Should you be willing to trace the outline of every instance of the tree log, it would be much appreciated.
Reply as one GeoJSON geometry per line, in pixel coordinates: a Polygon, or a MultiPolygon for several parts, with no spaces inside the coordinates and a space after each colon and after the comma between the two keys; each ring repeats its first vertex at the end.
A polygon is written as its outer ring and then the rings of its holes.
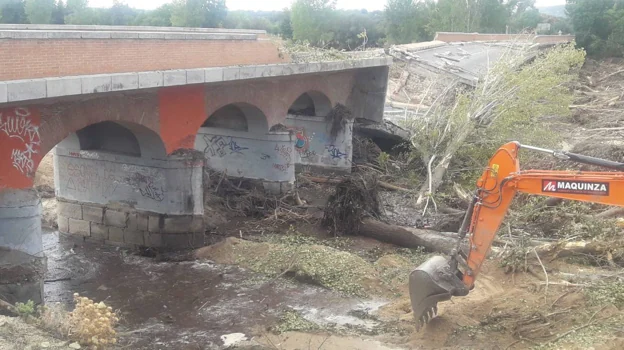
{"type": "Polygon", "coordinates": [[[444,253],[448,254],[451,250],[455,248],[457,243],[457,234],[453,233],[439,232],[429,230],[417,229],[387,224],[371,219],[364,219],[359,231],[360,235],[372,238],[384,242],[407,248],[416,248],[423,247],[428,251],[444,253]]]}

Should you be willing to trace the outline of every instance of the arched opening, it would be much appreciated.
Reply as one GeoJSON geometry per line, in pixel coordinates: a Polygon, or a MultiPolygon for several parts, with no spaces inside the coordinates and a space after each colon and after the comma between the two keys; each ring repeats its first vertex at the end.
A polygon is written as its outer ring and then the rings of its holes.
{"type": "Polygon", "coordinates": [[[117,121],[106,121],[92,124],[75,132],[57,145],[62,148],[84,151],[95,151],[134,157],[153,158],[165,159],[166,155],[166,151],[165,146],[159,135],[147,127],[133,123],[117,121]]]}
{"type": "Polygon", "coordinates": [[[128,129],[114,122],[108,121],[90,125],[76,132],[79,141],[81,150],[94,151],[102,151],[138,157],[141,157],[141,148],[137,139],[133,133],[128,129]]]}
{"type": "Polygon", "coordinates": [[[238,131],[263,132],[268,131],[268,123],[265,115],[260,109],[252,105],[245,103],[236,103],[234,104],[230,104],[220,108],[210,115],[202,125],[202,127],[218,128],[238,131]]]}
{"type": "Polygon", "coordinates": [[[332,107],[329,98],[322,93],[315,91],[310,91],[299,96],[293,103],[287,112],[292,115],[307,116],[326,116],[330,112],[332,107]]]}

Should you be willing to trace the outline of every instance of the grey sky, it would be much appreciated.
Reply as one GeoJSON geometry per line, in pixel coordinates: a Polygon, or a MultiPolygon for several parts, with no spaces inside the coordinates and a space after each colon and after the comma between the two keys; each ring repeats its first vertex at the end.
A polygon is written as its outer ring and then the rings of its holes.
{"type": "MultiPolygon", "coordinates": [[[[234,10],[244,9],[251,10],[280,10],[290,5],[293,0],[225,0],[229,9],[234,10]]],[[[338,0],[337,4],[339,8],[348,9],[359,9],[364,8],[370,10],[383,10],[386,0],[338,0]]],[[[155,8],[172,0],[124,0],[127,4],[135,8],[150,9],[155,8]]],[[[565,4],[565,0],[536,0],[537,6],[545,6],[565,4]]],[[[113,0],[89,0],[90,5],[96,7],[111,7],[113,0]]]]}

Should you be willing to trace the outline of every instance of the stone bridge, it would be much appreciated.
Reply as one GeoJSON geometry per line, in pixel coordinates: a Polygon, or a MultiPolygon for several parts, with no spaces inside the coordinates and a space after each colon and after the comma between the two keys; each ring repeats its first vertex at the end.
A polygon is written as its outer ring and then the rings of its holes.
{"type": "MultiPolygon", "coordinates": [[[[204,235],[203,179],[205,167],[224,172],[230,176],[262,180],[268,192],[285,192],[293,186],[296,168],[338,172],[350,172],[352,121],[333,138],[325,118],[338,103],[347,106],[355,117],[381,122],[391,60],[382,54],[351,55],[331,61],[291,57],[262,31],[131,27],[1,25],[0,30],[0,251],[0,264],[40,259],[43,255],[40,219],[42,205],[32,183],[40,161],[49,152],[53,152],[59,231],[84,240],[124,246],[190,247],[203,245],[204,235]]],[[[0,293],[16,294],[16,299],[33,298],[41,289],[41,280],[0,282],[0,293]]]]}

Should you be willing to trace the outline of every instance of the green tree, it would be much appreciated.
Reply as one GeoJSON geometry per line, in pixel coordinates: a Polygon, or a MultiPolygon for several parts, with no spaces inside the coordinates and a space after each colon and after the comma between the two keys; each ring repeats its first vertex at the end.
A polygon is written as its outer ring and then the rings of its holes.
{"type": "Polygon", "coordinates": [[[292,39],[293,37],[293,31],[291,19],[291,13],[289,9],[284,9],[284,10],[281,15],[282,17],[279,24],[279,34],[285,39],[292,39]]]}
{"type": "Polygon", "coordinates": [[[145,11],[137,15],[133,24],[141,26],[158,26],[167,27],[172,25],[171,21],[172,13],[173,6],[170,4],[166,4],[152,11],[145,11]]]}
{"type": "Polygon", "coordinates": [[[291,15],[291,20],[293,32],[293,39],[300,41],[307,41],[314,45],[325,46],[333,40],[334,34],[331,28],[331,24],[334,20],[336,0],[297,0],[292,4],[291,15]]]}
{"type": "Polygon", "coordinates": [[[622,39],[622,19],[624,16],[624,0],[567,0],[566,10],[570,18],[576,34],[576,40],[579,45],[586,48],[589,53],[595,55],[616,56],[620,56],[624,55],[624,51],[622,39]]]}
{"type": "Polygon", "coordinates": [[[125,3],[119,0],[114,0],[113,5],[110,9],[110,19],[112,25],[128,25],[133,22],[137,15],[135,10],[131,8],[125,3]]]}
{"type": "Polygon", "coordinates": [[[55,8],[52,14],[52,22],[50,23],[57,24],[65,24],[64,18],[65,16],[65,6],[62,1],[59,0],[57,3],[55,8]]]}
{"type": "Polygon", "coordinates": [[[186,27],[220,27],[222,26],[227,14],[227,8],[224,0],[174,0],[172,11],[171,22],[173,26],[186,27]]]}
{"type": "Polygon", "coordinates": [[[50,24],[52,21],[52,16],[56,8],[56,0],[25,0],[25,12],[30,23],[35,24],[50,24]]]}
{"type": "Polygon", "coordinates": [[[429,2],[406,0],[388,0],[385,10],[385,17],[387,25],[386,30],[389,42],[396,44],[400,44],[430,40],[432,39],[433,34],[430,30],[430,24],[431,16],[430,9],[434,7],[435,3],[429,2]]]}
{"type": "Polygon", "coordinates": [[[25,9],[25,5],[23,0],[0,0],[0,23],[15,24],[21,24],[26,23],[27,19],[25,9]]]}

